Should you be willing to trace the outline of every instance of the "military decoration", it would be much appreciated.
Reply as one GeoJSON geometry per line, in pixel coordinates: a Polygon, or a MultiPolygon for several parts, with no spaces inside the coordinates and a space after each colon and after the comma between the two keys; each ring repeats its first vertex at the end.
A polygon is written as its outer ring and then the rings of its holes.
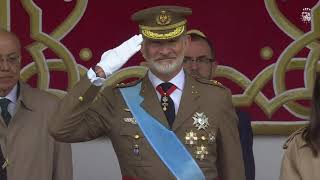
{"type": "Polygon", "coordinates": [[[124,122],[134,124],[134,125],[137,124],[136,120],[134,118],[130,117],[126,118],[123,118],[124,122]]]}
{"type": "Polygon", "coordinates": [[[197,146],[196,149],[196,153],[195,151],[196,158],[200,160],[204,160],[208,154],[208,148],[202,145],[201,146],[197,146]]]}
{"type": "Polygon", "coordinates": [[[163,10],[164,11],[159,12],[161,13],[156,17],[156,20],[157,24],[162,25],[166,25],[170,23],[171,21],[171,17],[167,12],[163,10]]]}
{"type": "Polygon", "coordinates": [[[139,155],[140,151],[139,150],[139,145],[138,144],[134,144],[133,147],[133,152],[135,155],[139,155]]]}
{"type": "Polygon", "coordinates": [[[208,119],[206,115],[203,112],[201,113],[196,112],[193,117],[192,117],[194,121],[193,125],[196,125],[194,126],[198,129],[196,130],[201,130],[201,129],[205,130],[209,125],[208,119]]]}
{"type": "Polygon", "coordinates": [[[139,134],[137,134],[135,135],[134,136],[133,151],[134,155],[138,155],[137,156],[140,154],[140,150],[139,146],[137,142],[138,141],[140,137],[139,134]]]}
{"type": "Polygon", "coordinates": [[[198,139],[197,134],[198,133],[194,133],[191,129],[191,131],[186,133],[185,140],[185,144],[192,145],[197,144],[198,139]]]}
{"type": "Polygon", "coordinates": [[[210,132],[208,136],[209,136],[208,142],[210,143],[208,144],[212,144],[215,143],[216,139],[216,137],[215,133],[211,132],[210,132]]]}
{"type": "Polygon", "coordinates": [[[162,106],[163,111],[166,111],[169,104],[168,103],[168,96],[163,96],[162,99],[162,104],[161,102],[162,106]]]}

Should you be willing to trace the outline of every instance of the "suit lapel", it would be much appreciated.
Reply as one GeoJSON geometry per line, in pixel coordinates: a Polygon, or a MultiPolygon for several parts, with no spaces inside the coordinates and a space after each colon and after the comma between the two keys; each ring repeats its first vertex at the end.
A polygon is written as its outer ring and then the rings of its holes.
{"type": "Polygon", "coordinates": [[[164,113],[162,109],[156,93],[147,75],[146,75],[142,81],[141,89],[140,94],[144,99],[141,105],[144,109],[147,112],[156,119],[164,126],[169,129],[169,126],[164,113]]]}
{"type": "Polygon", "coordinates": [[[175,130],[179,128],[184,122],[185,120],[189,119],[192,114],[197,110],[200,104],[198,102],[200,95],[195,84],[195,80],[190,76],[185,73],[186,74],[186,78],[182,96],[180,102],[178,113],[177,112],[176,118],[173,124],[173,128],[171,129],[175,130]]]}
{"type": "Polygon", "coordinates": [[[9,126],[10,128],[10,124],[14,123],[19,119],[26,119],[22,117],[24,117],[26,112],[28,112],[32,111],[33,107],[32,106],[33,99],[30,98],[30,94],[34,93],[30,87],[30,86],[24,83],[20,82],[19,83],[18,92],[18,96],[16,104],[16,110],[10,121],[9,126]]]}

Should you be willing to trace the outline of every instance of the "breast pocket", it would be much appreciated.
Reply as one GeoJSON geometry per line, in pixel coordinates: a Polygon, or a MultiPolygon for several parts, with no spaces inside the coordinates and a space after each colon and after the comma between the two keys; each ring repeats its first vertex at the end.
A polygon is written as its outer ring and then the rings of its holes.
{"type": "Polygon", "coordinates": [[[125,125],[120,128],[120,135],[122,146],[125,150],[127,159],[129,164],[136,166],[151,166],[151,163],[148,157],[150,154],[150,149],[149,144],[145,138],[145,137],[138,126],[139,125],[125,125]]]}

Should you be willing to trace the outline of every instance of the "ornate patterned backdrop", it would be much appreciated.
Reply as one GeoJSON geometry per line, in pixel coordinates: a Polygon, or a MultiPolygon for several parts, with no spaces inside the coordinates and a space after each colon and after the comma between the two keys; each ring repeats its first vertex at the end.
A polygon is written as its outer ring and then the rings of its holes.
{"type": "MultiPolygon", "coordinates": [[[[287,133],[305,123],[309,113],[309,102],[314,78],[314,74],[317,70],[320,53],[320,8],[317,0],[281,0],[217,1],[203,0],[199,1],[187,0],[182,1],[156,0],[133,0],[129,1],[121,0],[114,1],[74,0],[0,0],[0,26],[17,33],[21,38],[24,47],[23,52],[23,68],[21,72],[21,78],[36,87],[58,94],[62,95],[66,89],[72,87],[86,71],[90,67],[96,64],[103,52],[119,44],[138,32],[138,27],[129,19],[132,13],[143,8],[155,5],[181,5],[193,8],[193,14],[189,19],[189,28],[196,28],[201,30],[213,41],[220,66],[217,73],[221,81],[232,90],[234,103],[238,107],[250,113],[254,121],[253,126],[256,134],[279,134],[287,133]]],[[[142,58],[141,55],[136,55],[126,66],[138,65],[142,58]]]]}

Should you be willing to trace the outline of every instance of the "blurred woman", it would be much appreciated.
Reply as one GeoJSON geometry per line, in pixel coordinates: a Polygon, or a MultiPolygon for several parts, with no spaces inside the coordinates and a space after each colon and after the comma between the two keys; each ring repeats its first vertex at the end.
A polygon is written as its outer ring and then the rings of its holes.
{"type": "Polygon", "coordinates": [[[320,179],[320,159],[319,155],[320,149],[320,73],[317,73],[313,91],[311,109],[310,122],[307,127],[301,129],[295,132],[289,137],[284,146],[285,152],[283,157],[280,175],[280,180],[313,180],[320,179]]]}

